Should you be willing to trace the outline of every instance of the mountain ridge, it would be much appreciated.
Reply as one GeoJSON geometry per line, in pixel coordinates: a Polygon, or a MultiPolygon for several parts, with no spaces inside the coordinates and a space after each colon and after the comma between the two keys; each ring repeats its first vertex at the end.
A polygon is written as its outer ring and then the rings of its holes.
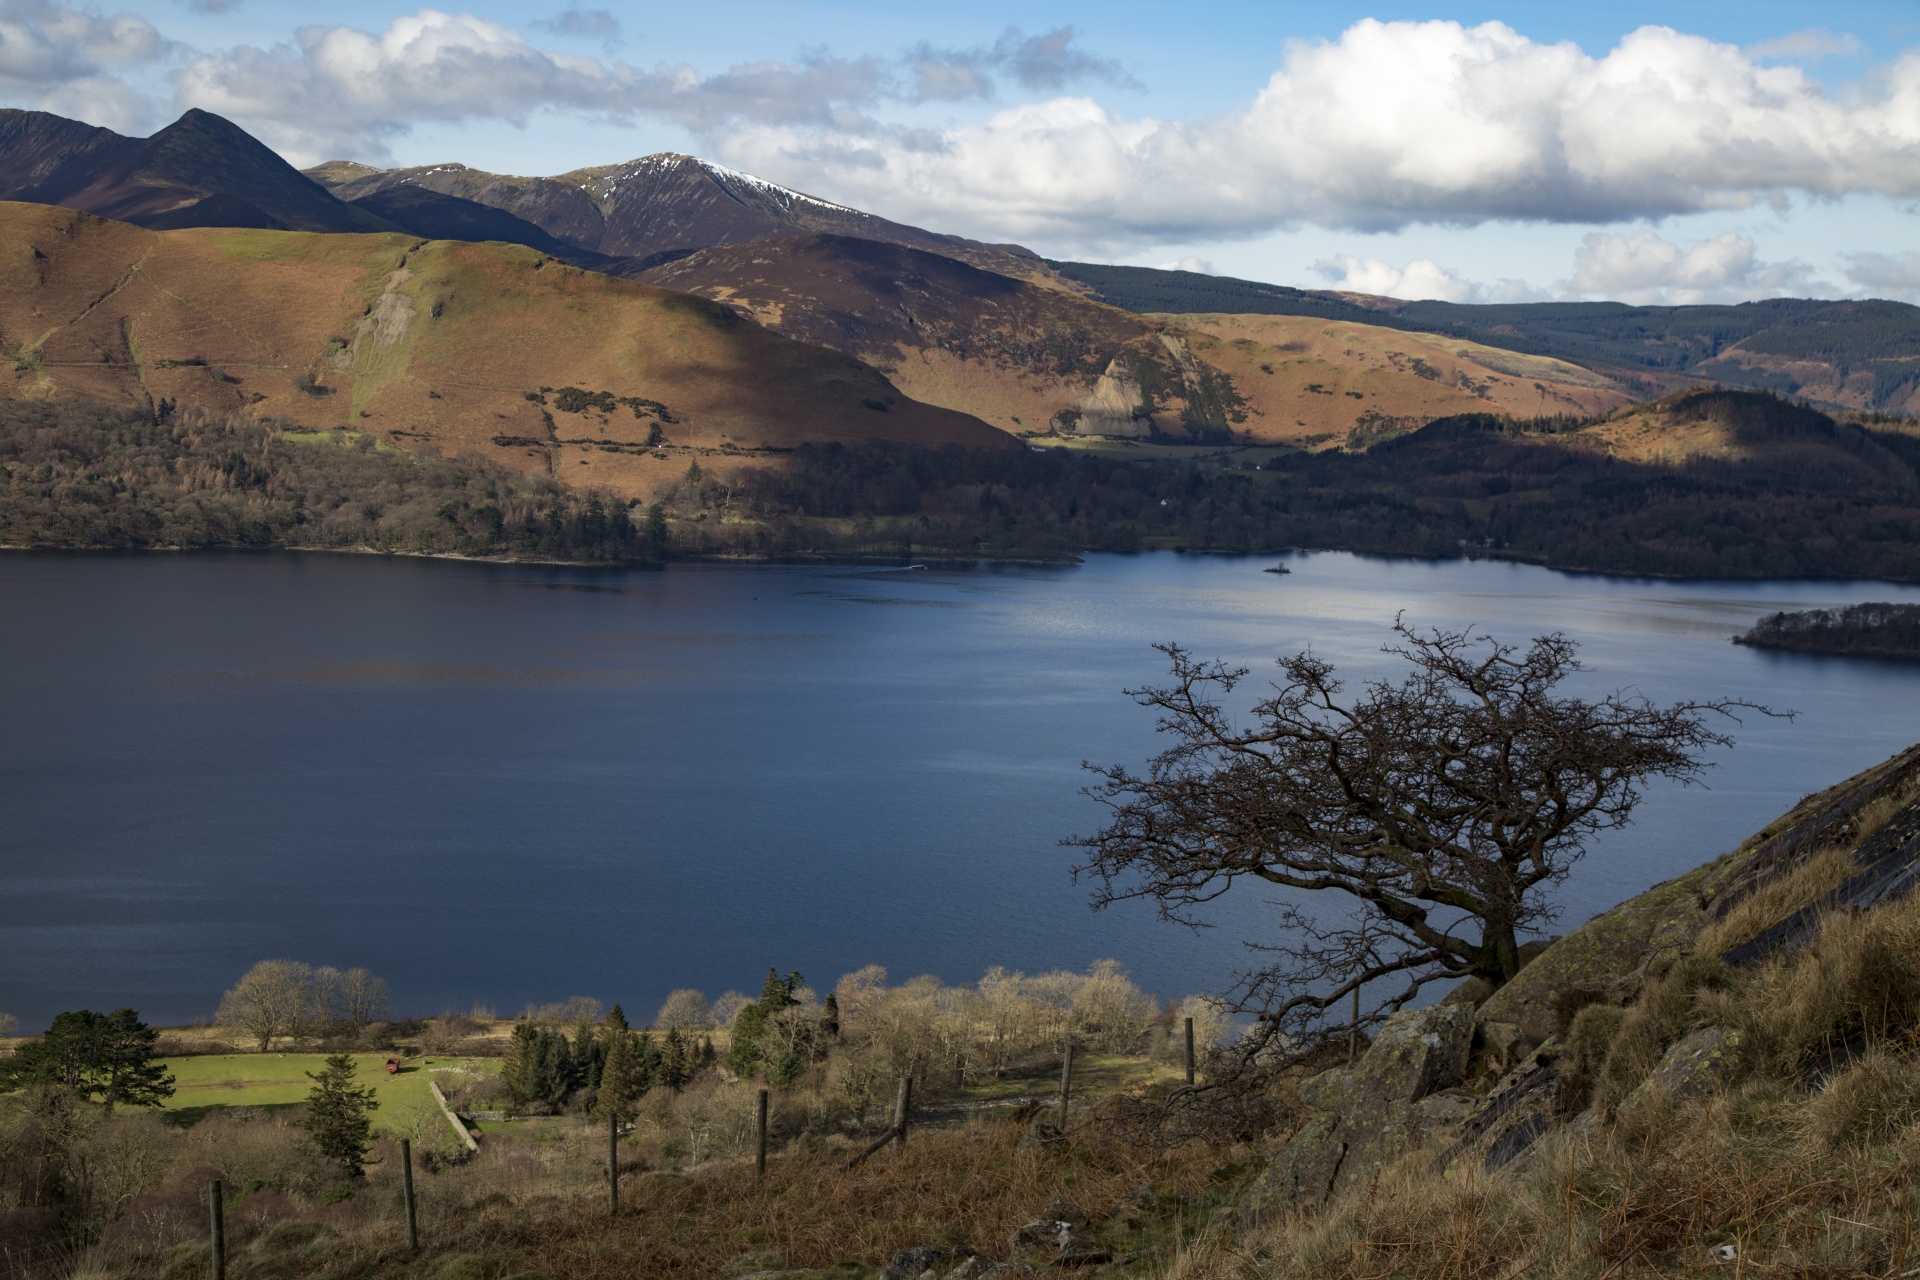
{"type": "Polygon", "coordinates": [[[454,163],[410,167],[354,176],[345,162],[328,162],[305,171],[317,183],[345,177],[330,188],[343,200],[355,203],[399,185],[414,185],[503,210],[576,247],[615,258],[641,260],[717,246],[799,234],[834,233],[925,249],[1020,279],[1047,274],[1043,260],[1020,246],[988,244],[901,224],[683,153],[666,152],[608,165],[586,167],[550,177],[500,175],[454,163]]]}
{"type": "Polygon", "coordinates": [[[802,443],[886,441],[1012,449],[1017,442],[973,417],[915,401],[870,367],[840,354],[780,337],[707,300],[569,267],[523,247],[383,236],[201,228],[156,232],[47,204],[0,204],[0,398],[72,398],[153,410],[164,403],[219,414],[254,412],[315,432],[346,429],[398,448],[476,454],[494,463],[642,498],[697,460],[774,454],[802,443]]]}
{"type": "Polygon", "coordinates": [[[48,113],[0,109],[0,199],[57,205],[144,226],[162,218],[166,227],[209,225],[268,225],[303,231],[388,233],[399,229],[368,211],[340,201],[236,125],[212,113],[193,109],[146,139],[132,138],[48,113]]]}

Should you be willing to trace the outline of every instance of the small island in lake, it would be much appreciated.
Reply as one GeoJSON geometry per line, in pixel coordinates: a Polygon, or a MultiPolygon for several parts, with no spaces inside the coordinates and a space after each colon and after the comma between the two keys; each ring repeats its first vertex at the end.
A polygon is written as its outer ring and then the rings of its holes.
{"type": "Polygon", "coordinates": [[[1865,603],[1841,608],[1776,613],[1760,620],[1744,634],[1733,637],[1734,644],[1812,652],[1920,659],[1920,604],[1865,603]]]}

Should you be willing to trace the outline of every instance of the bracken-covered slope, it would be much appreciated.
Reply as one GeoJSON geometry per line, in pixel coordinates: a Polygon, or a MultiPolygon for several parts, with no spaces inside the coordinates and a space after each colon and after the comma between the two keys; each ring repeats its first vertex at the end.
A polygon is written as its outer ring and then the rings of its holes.
{"type": "Polygon", "coordinates": [[[1049,265],[1092,297],[1140,313],[1211,313],[1303,316],[1426,332],[1583,364],[1648,395],[1703,381],[1807,397],[1827,407],[1920,415],[1920,308],[1885,300],[1772,299],[1735,305],[1631,306],[1616,301],[1486,305],[1404,300],[1329,291],[1311,291],[1189,272],[1056,261],[1049,265]]]}
{"type": "Polygon", "coordinates": [[[636,278],[726,302],[781,333],[857,356],[883,370],[911,396],[975,414],[1009,431],[1094,430],[1104,434],[1232,435],[1268,443],[1361,445],[1450,413],[1488,411],[1524,415],[1604,412],[1631,400],[1614,381],[1566,362],[1390,329],[1295,318],[1252,316],[1138,316],[1079,296],[988,272],[931,252],[851,237],[820,235],[715,247],[649,269],[636,278]]]}
{"type": "Polygon", "coordinates": [[[371,212],[340,201],[237,126],[216,115],[194,109],[148,139],[134,139],[45,112],[0,110],[0,199],[60,205],[151,227],[240,226],[338,232],[389,232],[396,228],[371,212]]]}
{"type": "Polygon", "coordinates": [[[590,167],[547,178],[497,175],[454,163],[360,174],[335,162],[306,171],[317,181],[333,183],[340,198],[354,202],[400,185],[414,185],[502,209],[575,246],[612,257],[636,259],[635,269],[698,249],[779,236],[831,233],[917,247],[1021,278],[1045,274],[1044,264],[1028,251],[1013,245],[992,245],[900,224],[683,154],[664,153],[613,165],[590,167]]]}
{"type": "Polygon", "coordinates": [[[971,417],[912,401],[872,369],[850,358],[771,333],[710,302],[565,266],[521,247],[382,237],[201,229],[157,233],[49,206],[0,203],[0,396],[72,396],[112,404],[174,403],[225,412],[246,408],[313,428],[353,427],[413,448],[470,451],[519,468],[641,496],[703,454],[725,457],[812,441],[879,440],[1014,448],[1010,438],[971,417]]]}

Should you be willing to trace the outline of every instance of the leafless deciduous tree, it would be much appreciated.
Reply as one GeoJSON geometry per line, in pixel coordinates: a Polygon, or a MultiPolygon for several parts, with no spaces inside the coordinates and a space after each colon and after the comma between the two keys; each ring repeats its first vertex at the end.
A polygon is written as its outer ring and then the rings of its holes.
{"type": "Polygon", "coordinates": [[[334,987],[339,1016],[351,1023],[364,1026],[384,1019],[389,1011],[389,993],[387,983],[363,967],[355,967],[337,975],[334,987]]]}
{"type": "Polygon", "coordinates": [[[254,1037],[260,1052],[266,1052],[274,1038],[296,1034],[312,1006],[313,971],[307,964],[286,960],[262,960],[249,969],[232,989],[223,994],[216,1017],[219,1023],[238,1026],[254,1037]]]}
{"type": "Polygon", "coordinates": [[[658,1029],[707,1027],[714,1025],[713,1009],[702,992],[695,989],[674,989],[668,996],[654,1018],[653,1025],[658,1029]]]}
{"type": "Polygon", "coordinates": [[[1112,810],[1104,829],[1068,842],[1087,853],[1076,874],[1094,878],[1096,905],[1146,897],[1165,918],[1198,925],[1194,912],[1248,878],[1295,891],[1296,903],[1278,908],[1281,943],[1254,946],[1269,962],[1240,978],[1235,1005],[1260,1017],[1258,1042],[1307,1049],[1348,1026],[1336,1021],[1357,989],[1369,1000],[1360,1022],[1368,1026],[1411,1001],[1427,983],[1475,976],[1499,987],[1520,968],[1520,939],[1556,916],[1547,891],[1564,879],[1594,834],[1626,824],[1648,779],[1697,780],[1702,750],[1732,741],[1708,727],[1708,716],[1768,709],[1729,700],[1658,705],[1625,690],[1592,701],[1563,695],[1557,687],[1580,668],[1575,643],[1560,633],[1541,637],[1524,651],[1470,631],[1418,631],[1396,619],[1396,639],[1384,649],[1411,668],[1401,681],[1371,681],[1348,698],[1331,665],[1308,652],[1279,659],[1280,677],[1242,728],[1220,704],[1248,674],[1167,644],[1173,682],[1131,694],[1162,713],[1158,728],[1174,740],[1141,774],[1113,765],[1088,792],[1112,810]],[[1321,891],[1346,896],[1344,923],[1303,908],[1297,900],[1321,891]]]}

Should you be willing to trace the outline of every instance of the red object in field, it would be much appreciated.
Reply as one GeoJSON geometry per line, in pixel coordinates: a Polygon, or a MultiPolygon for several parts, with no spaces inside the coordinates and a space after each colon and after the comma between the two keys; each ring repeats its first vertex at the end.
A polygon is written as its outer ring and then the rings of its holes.
{"type": "Polygon", "coordinates": [[[386,1060],[385,1067],[385,1071],[389,1073],[398,1073],[400,1069],[400,1062],[398,1058],[391,1057],[386,1060]]]}

